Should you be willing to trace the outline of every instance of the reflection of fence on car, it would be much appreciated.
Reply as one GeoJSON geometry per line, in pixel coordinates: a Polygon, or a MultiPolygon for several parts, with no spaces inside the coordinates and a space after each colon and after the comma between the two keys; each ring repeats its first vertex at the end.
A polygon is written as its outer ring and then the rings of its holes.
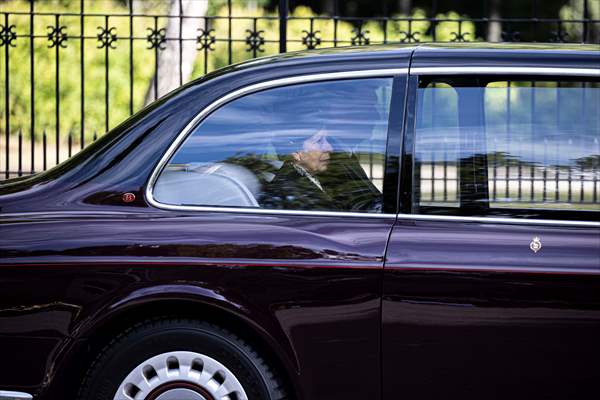
{"type": "Polygon", "coordinates": [[[367,176],[377,189],[381,192],[383,192],[384,166],[383,157],[375,155],[372,153],[365,154],[358,154],[359,161],[362,168],[367,176]]]}
{"type": "Polygon", "coordinates": [[[458,206],[458,170],[455,163],[446,160],[441,162],[425,163],[420,165],[420,203],[423,205],[458,206]]]}
{"type": "MultiPolygon", "coordinates": [[[[494,207],[510,207],[517,203],[521,207],[541,205],[548,207],[552,203],[557,207],[561,207],[567,204],[598,204],[600,195],[600,169],[598,165],[587,168],[578,168],[554,166],[532,166],[526,163],[509,166],[505,164],[495,164],[492,157],[491,164],[488,168],[488,181],[489,199],[494,207]]],[[[458,206],[459,177],[456,163],[442,162],[420,164],[420,197],[422,205],[458,206]]]]}
{"type": "Polygon", "coordinates": [[[597,110],[600,94],[600,85],[596,82],[584,82],[577,80],[561,80],[540,77],[537,81],[505,81],[492,79],[481,87],[455,84],[452,78],[442,82],[433,81],[419,91],[420,106],[417,135],[417,155],[420,205],[458,207],[460,202],[461,173],[471,175],[465,179],[470,182],[474,177],[492,207],[599,209],[600,205],[600,138],[598,134],[600,121],[597,110]],[[478,112],[476,104],[482,105],[478,112]]]}

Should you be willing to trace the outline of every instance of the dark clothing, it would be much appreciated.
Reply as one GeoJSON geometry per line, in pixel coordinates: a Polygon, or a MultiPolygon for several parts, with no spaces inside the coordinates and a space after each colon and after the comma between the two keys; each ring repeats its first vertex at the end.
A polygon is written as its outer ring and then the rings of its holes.
{"type": "Polygon", "coordinates": [[[269,209],[312,210],[325,211],[353,211],[376,212],[381,211],[381,195],[365,174],[357,159],[344,153],[332,153],[327,170],[313,177],[319,182],[322,188],[308,177],[304,175],[302,170],[294,166],[293,161],[289,159],[285,161],[280,169],[275,172],[275,176],[270,182],[263,183],[263,192],[259,202],[261,207],[269,209]]]}
{"type": "Polygon", "coordinates": [[[276,209],[317,210],[331,210],[334,199],[327,191],[319,189],[317,185],[307,177],[303,175],[296,169],[291,161],[285,161],[282,167],[277,171],[272,181],[265,184],[263,188],[263,194],[259,202],[263,208],[276,209]]]}

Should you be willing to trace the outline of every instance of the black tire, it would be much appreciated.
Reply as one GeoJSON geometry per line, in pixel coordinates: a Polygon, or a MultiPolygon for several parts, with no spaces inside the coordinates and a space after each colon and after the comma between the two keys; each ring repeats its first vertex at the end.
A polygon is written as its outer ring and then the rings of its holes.
{"type": "Polygon", "coordinates": [[[216,325],[194,320],[173,318],[161,318],[140,323],[125,331],[107,345],[93,363],[85,377],[78,395],[78,400],[113,400],[118,388],[131,371],[143,362],[157,355],[177,351],[193,352],[203,354],[216,360],[232,372],[241,384],[249,400],[289,400],[281,381],[263,358],[247,343],[231,332],[216,325]]]}

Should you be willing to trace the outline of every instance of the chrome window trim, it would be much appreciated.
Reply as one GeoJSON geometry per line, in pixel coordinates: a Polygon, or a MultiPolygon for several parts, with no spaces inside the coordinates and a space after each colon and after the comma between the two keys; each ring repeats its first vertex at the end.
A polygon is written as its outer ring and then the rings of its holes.
{"type": "Polygon", "coordinates": [[[160,206],[159,208],[177,211],[194,211],[217,212],[221,212],[245,214],[255,214],[270,215],[274,216],[279,215],[326,216],[351,217],[395,219],[397,214],[347,212],[341,211],[320,211],[298,210],[288,210],[268,209],[245,207],[227,207],[205,206],[195,206],[173,205],[158,203],[160,206]]]}
{"type": "Polygon", "coordinates": [[[480,67],[415,67],[410,69],[410,75],[453,75],[476,74],[513,74],[536,75],[559,75],[570,76],[593,77],[600,77],[600,69],[584,68],[547,67],[491,67],[484,66],[480,67]]]}
{"type": "Polygon", "coordinates": [[[600,222],[588,221],[579,221],[535,219],[500,217],[480,217],[458,216],[449,216],[418,214],[403,214],[401,213],[396,216],[400,220],[415,220],[430,221],[467,222],[509,224],[532,225],[565,226],[584,227],[591,227],[600,228],[600,222]]]}
{"type": "Polygon", "coordinates": [[[280,215],[328,216],[374,218],[396,218],[402,220],[444,221],[513,224],[590,227],[600,228],[600,222],[506,218],[481,217],[443,216],[419,214],[384,214],[326,211],[288,210],[278,210],[254,208],[233,207],[189,206],[162,204],[153,198],[152,191],[158,176],[172,155],[193,129],[210,113],[228,102],[245,95],[265,89],[293,84],[342,79],[378,77],[392,77],[405,74],[461,74],[484,73],[497,74],[512,73],[558,75],[600,76],[600,70],[564,68],[502,67],[432,67],[430,68],[408,68],[353,71],[333,73],[316,74],[285,78],[262,82],[244,87],[227,94],[211,103],[197,114],[186,126],[167,150],[154,169],[146,187],[145,195],[148,203],[156,208],[177,211],[190,211],[223,212],[246,214],[280,215]]]}
{"type": "Polygon", "coordinates": [[[34,397],[30,394],[25,392],[10,391],[4,390],[0,390],[0,400],[30,400],[34,397]]]}
{"type": "Polygon", "coordinates": [[[223,105],[233,100],[248,94],[271,88],[285,86],[293,84],[357,78],[391,77],[408,74],[408,68],[399,68],[397,69],[363,70],[305,75],[276,79],[246,86],[233,91],[219,98],[200,111],[186,126],[179,134],[163,155],[154,169],[146,186],[145,196],[149,204],[157,208],[170,210],[247,213],[260,214],[304,215],[319,216],[337,216],[379,218],[395,218],[396,214],[384,214],[326,211],[288,210],[281,210],[228,207],[171,205],[161,203],[154,199],[153,194],[154,186],[158,177],[170,158],[197,125],[212,112],[223,105]]]}

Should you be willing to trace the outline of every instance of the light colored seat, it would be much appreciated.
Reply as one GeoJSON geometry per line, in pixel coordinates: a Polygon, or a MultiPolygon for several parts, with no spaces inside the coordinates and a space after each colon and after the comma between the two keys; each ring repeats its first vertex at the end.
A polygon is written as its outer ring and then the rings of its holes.
{"type": "Polygon", "coordinates": [[[244,167],[232,164],[222,163],[212,163],[214,164],[190,165],[170,165],[162,172],[155,185],[153,191],[154,197],[158,202],[175,205],[231,206],[242,207],[260,207],[256,199],[260,193],[261,188],[258,180],[253,173],[244,167]]]}

